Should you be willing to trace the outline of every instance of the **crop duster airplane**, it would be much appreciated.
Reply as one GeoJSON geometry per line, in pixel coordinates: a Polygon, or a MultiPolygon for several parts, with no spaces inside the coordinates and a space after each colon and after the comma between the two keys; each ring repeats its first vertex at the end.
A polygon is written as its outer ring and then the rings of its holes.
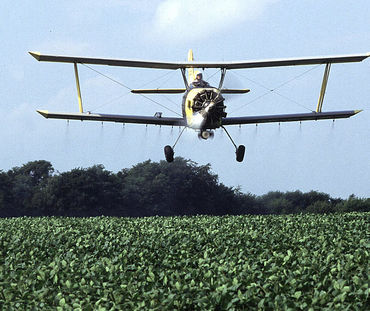
{"type": "Polygon", "coordinates": [[[334,111],[322,112],[322,107],[331,64],[336,63],[359,62],[370,56],[370,53],[364,54],[297,58],[219,62],[206,62],[194,61],[192,49],[188,52],[188,61],[176,62],[95,58],[46,55],[35,52],[28,52],[39,61],[70,63],[74,64],[79,106],[79,113],[53,112],[38,110],[41,115],[47,118],[74,120],[107,121],[125,123],[133,123],[163,125],[184,127],[173,146],[168,145],[163,148],[167,162],[172,162],[174,158],[174,148],[185,128],[189,127],[197,131],[200,138],[205,139],[212,137],[214,129],[221,128],[226,132],[236,150],[236,160],[241,163],[244,157],[245,149],[244,145],[237,146],[229,134],[225,127],[229,125],[254,124],[272,122],[281,122],[314,120],[347,118],[357,114],[361,110],[334,111]],[[183,93],[182,106],[182,117],[164,117],[161,112],[151,116],[120,115],[83,112],[77,64],[86,64],[131,67],[176,70],[180,69],[185,87],[181,89],[152,89],[132,90],[133,93],[150,93],[169,94],[183,93]],[[322,64],[326,65],[316,111],[307,113],[251,116],[227,117],[225,102],[224,94],[236,94],[247,93],[250,89],[230,89],[222,88],[226,72],[230,70],[269,67],[304,65],[322,64]],[[199,83],[192,83],[198,73],[198,68],[219,68],[221,73],[220,80],[216,88],[203,81],[199,83]]]}

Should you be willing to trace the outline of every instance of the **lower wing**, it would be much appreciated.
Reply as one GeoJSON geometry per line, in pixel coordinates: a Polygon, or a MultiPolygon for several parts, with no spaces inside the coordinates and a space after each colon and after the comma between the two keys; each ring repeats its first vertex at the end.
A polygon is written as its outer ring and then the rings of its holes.
{"type": "Polygon", "coordinates": [[[254,124],[261,123],[280,122],[303,121],[313,120],[334,119],[344,118],[348,118],[360,112],[362,110],[350,110],[348,111],[339,111],[323,112],[317,113],[319,112],[306,113],[290,114],[272,115],[256,116],[234,117],[230,117],[222,119],[222,125],[254,124]]]}
{"type": "Polygon", "coordinates": [[[78,120],[85,121],[83,120],[93,121],[125,123],[151,124],[158,125],[181,126],[185,126],[185,121],[183,118],[171,117],[163,117],[160,115],[152,117],[148,116],[121,115],[104,114],[88,113],[73,113],[55,112],[51,112],[44,110],[38,110],[36,111],[46,118],[62,119],[71,120],[78,120]]]}
{"type": "MultiPolygon", "coordinates": [[[[178,89],[135,89],[131,90],[132,93],[149,94],[176,94],[185,93],[186,89],[184,88],[180,88],[178,89]]],[[[242,94],[247,93],[251,90],[247,89],[222,89],[219,91],[223,94],[242,94]]]]}

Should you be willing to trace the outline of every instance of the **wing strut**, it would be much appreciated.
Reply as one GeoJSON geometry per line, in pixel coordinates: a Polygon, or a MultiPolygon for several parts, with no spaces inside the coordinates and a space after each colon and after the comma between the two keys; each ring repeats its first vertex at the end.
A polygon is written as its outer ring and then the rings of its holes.
{"type": "Polygon", "coordinates": [[[221,78],[219,83],[219,87],[217,88],[221,89],[223,85],[224,80],[226,72],[226,68],[222,68],[221,71],[221,78]]]}
{"type": "Polygon", "coordinates": [[[189,86],[186,76],[185,68],[181,68],[181,71],[185,86],[188,91],[189,87],[189,86]]]}
{"type": "Polygon", "coordinates": [[[322,107],[325,94],[328,80],[329,75],[330,71],[331,63],[327,63],[325,69],[322,84],[317,107],[316,111],[317,113],[321,113],[322,111],[322,107]]]}
{"type": "Polygon", "coordinates": [[[76,83],[77,91],[78,98],[79,108],[80,113],[83,113],[82,99],[81,94],[79,79],[77,64],[78,63],[74,63],[74,67],[76,83]]]}

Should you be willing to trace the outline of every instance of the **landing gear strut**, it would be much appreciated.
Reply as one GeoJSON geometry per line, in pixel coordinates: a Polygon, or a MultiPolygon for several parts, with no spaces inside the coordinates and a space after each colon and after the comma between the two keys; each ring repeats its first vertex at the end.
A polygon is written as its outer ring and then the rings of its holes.
{"type": "Polygon", "coordinates": [[[241,162],[243,161],[245,153],[245,147],[246,146],[242,145],[237,146],[234,142],[230,135],[224,126],[221,126],[226,133],[233,144],[236,150],[236,161],[241,162]]]}
{"type": "Polygon", "coordinates": [[[174,158],[174,149],[177,143],[184,131],[186,127],[185,126],[179,135],[176,141],[172,147],[170,145],[166,145],[164,148],[164,150],[166,161],[170,163],[173,162],[174,158]]]}
{"type": "MultiPolygon", "coordinates": [[[[164,146],[164,150],[166,161],[170,163],[174,161],[174,149],[176,145],[184,131],[186,127],[185,126],[179,135],[175,143],[172,147],[169,145],[164,146]]],[[[242,145],[237,146],[234,142],[227,130],[226,131],[225,127],[221,126],[224,130],[233,144],[235,148],[236,157],[236,161],[241,162],[243,161],[245,153],[245,147],[246,146],[242,145]]],[[[201,133],[207,133],[206,137],[200,134],[200,138],[206,139],[213,136],[213,132],[208,132],[204,131],[201,133]]]]}

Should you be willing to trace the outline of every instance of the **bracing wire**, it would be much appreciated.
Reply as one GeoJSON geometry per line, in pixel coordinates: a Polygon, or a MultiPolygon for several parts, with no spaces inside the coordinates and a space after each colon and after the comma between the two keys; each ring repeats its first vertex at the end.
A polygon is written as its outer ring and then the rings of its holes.
{"type": "MultiPolygon", "coordinates": [[[[173,70],[171,71],[169,71],[162,75],[152,80],[147,82],[140,86],[141,87],[143,87],[159,80],[160,79],[161,79],[169,75],[171,75],[175,72],[173,70]]],[[[171,76],[163,82],[161,83],[164,83],[171,79],[172,78],[171,76]]]]}
{"type": "MultiPolygon", "coordinates": [[[[92,110],[90,112],[95,111],[100,108],[110,104],[120,99],[129,94],[131,93],[129,92],[126,93],[121,95],[117,97],[112,99],[104,104],[99,106],[92,110]]],[[[166,73],[148,82],[141,85],[140,88],[142,88],[150,84],[171,74],[173,74],[173,71],[169,71],[171,72],[166,72],[166,73]]],[[[167,97],[163,97],[167,100],[172,104],[178,107],[178,104],[171,100],[167,97]]],[[[171,79],[172,78],[171,76],[162,83],[164,83],[171,79]]]]}
{"type": "MultiPolygon", "coordinates": [[[[163,78],[168,75],[170,75],[166,80],[162,81],[161,85],[158,86],[158,88],[162,88],[160,87],[167,82],[171,79],[172,79],[172,75],[173,75],[175,71],[171,71],[163,75],[156,79],[152,80],[152,81],[145,84],[140,87],[143,87],[149,84],[149,83],[157,81],[162,78],[163,78]]],[[[177,107],[178,107],[178,102],[173,101],[170,97],[167,96],[162,94],[161,97],[165,99],[173,105],[177,107]]]]}
{"type": "Polygon", "coordinates": [[[183,133],[186,128],[185,125],[182,130],[174,144],[172,148],[174,149],[176,145],[183,133]]]}
{"type": "Polygon", "coordinates": [[[214,76],[220,72],[222,71],[220,69],[218,70],[214,73],[208,77],[207,76],[207,80],[209,80],[214,77],[214,76]]]}
{"type": "Polygon", "coordinates": [[[161,83],[158,87],[158,88],[162,87],[163,83],[164,84],[173,78],[172,75],[176,72],[172,70],[172,71],[167,72],[166,74],[159,77],[149,82],[144,84],[142,87],[147,85],[153,82],[155,82],[167,76],[168,75],[169,75],[165,80],[161,82],[161,83]]]}
{"type": "Polygon", "coordinates": [[[173,100],[167,96],[163,96],[163,95],[161,96],[173,105],[178,107],[178,103],[173,100]]]}
{"type": "MultiPolygon", "coordinates": [[[[85,64],[81,64],[83,65],[89,69],[104,77],[113,82],[131,91],[132,89],[121,82],[117,80],[112,78],[105,74],[85,64]]],[[[181,116],[179,113],[161,104],[149,97],[144,95],[145,94],[138,94],[141,96],[152,102],[157,105],[160,106],[165,109],[174,113],[179,116],[181,116]]],[[[123,94],[122,97],[126,95],[128,94],[123,94]]]]}
{"type": "Polygon", "coordinates": [[[322,65],[320,64],[319,64],[288,80],[280,84],[273,88],[269,88],[264,85],[263,84],[246,77],[245,76],[240,74],[234,73],[235,74],[267,90],[268,91],[264,93],[239,107],[235,109],[230,113],[233,113],[241,109],[255,102],[269,94],[273,92],[277,95],[307,110],[312,112],[313,110],[288,97],[279,93],[276,90],[296,80],[305,75],[311,71],[316,69],[322,65]]]}
{"type": "Polygon", "coordinates": [[[95,109],[90,110],[90,112],[96,112],[97,110],[110,104],[128,95],[130,93],[125,93],[121,95],[112,99],[101,105],[94,108],[95,109]]]}

